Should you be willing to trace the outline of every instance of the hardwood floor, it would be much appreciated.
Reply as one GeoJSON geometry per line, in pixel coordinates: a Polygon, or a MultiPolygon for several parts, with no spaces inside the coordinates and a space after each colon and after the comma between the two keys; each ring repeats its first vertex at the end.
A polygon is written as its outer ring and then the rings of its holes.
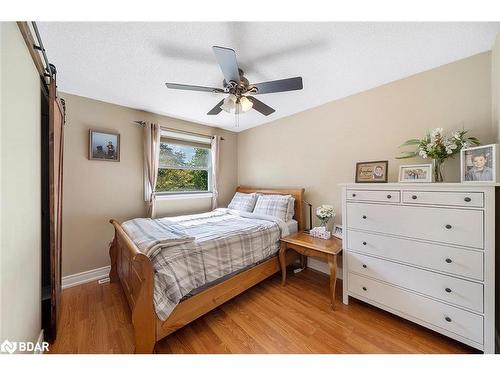
{"type": "MultiPolygon", "coordinates": [[[[156,353],[478,353],[478,351],[439,334],[366,304],[351,298],[348,306],[341,304],[341,281],[336,294],[336,311],[331,311],[328,290],[329,277],[309,269],[288,278],[286,287],[280,286],[280,275],[277,274],[162,340],[156,346],[156,353]]],[[[94,282],[63,290],[61,323],[57,341],[50,348],[50,353],[133,353],[133,332],[129,310],[119,284],[98,284],[94,282]]]]}

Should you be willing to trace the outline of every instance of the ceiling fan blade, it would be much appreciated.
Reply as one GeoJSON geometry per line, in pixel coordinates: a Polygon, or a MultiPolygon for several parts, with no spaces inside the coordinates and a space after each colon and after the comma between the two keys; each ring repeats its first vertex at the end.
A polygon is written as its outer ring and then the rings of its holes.
{"type": "Polygon", "coordinates": [[[223,98],[214,108],[213,108],[206,114],[209,115],[215,115],[219,114],[222,110],[221,105],[223,104],[224,100],[223,98]]]}
{"type": "Polygon", "coordinates": [[[294,77],[290,78],[265,82],[253,84],[250,85],[249,90],[256,88],[258,92],[252,93],[253,95],[257,94],[261,94],[281,92],[297,90],[303,89],[302,77],[294,77]]]}
{"type": "Polygon", "coordinates": [[[222,89],[217,88],[200,86],[192,85],[180,84],[166,82],[166,86],[171,89],[188,90],[195,91],[210,92],[223,93],[226,92],[222,89]]]}
{"type": "Polygon", "coordinates": [[[235,52],[233,49],[222,47],[216,46],[212,46],[213,50],[218,63],[220,67],[226,81],[227,82],[233,81],[237,83],[240,81],[240,75],[235,52]]]}
{"type": "Polygon", "coordinates": [[[266,116],[267,116],[275,112],[275,110],[259,100],[251,96],[247,96],[248,100],[249,100],[253,103],[253,107],[251,107],[266,116]]]}

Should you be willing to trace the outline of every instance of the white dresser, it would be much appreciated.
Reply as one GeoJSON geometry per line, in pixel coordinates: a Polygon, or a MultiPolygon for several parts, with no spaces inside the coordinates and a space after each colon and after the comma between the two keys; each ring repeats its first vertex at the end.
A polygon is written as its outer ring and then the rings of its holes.
{"type": "Polygon", "coordinates": [[[500,193],[494,184],[485,185],[447,184],[412,184],[390,183],[386,184],[345,184],[342,191],[343,225],[343,301],[346,305],[350,296],[381,308],[488,353],[495,352],[495,304],[495,195],[500,193]]]}

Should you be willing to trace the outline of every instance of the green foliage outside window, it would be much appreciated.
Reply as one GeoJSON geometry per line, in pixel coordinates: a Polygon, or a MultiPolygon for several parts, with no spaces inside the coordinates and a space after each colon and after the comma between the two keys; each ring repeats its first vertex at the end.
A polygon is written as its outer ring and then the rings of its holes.
{"type": "Polygon", "coordinates": [[[208,183],[209,179],[210,155],[210,149],[206,148],[174,144],[161,142],[160,147],[160,166],[158,172],[158,177],[156,187],[156,192],[179,192],[202,191],[209,191],[208,183]]]}

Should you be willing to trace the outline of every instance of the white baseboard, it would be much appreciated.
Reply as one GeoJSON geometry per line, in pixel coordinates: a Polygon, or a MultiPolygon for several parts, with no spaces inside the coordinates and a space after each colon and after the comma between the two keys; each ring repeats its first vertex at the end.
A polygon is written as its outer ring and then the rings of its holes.
{"type": "Polygon", "coordinates": [[[66,276],[62,278],[62,289],[64,289],[81,284],[109,277],[108,276],[110,271],[110,266],[103,267],[75,274],[66,276]]]}
{"type": "MultiPolygon", "coordinates": [[[[317,258],[312,257],[308,257],[308,261],[307,266],[310,268],[328,275],[330,274],[329,267],[328,263],[317,258]]],[[[342,269],[340,265],[337,265],[337,279],[342,279],[342,269]]]]}

